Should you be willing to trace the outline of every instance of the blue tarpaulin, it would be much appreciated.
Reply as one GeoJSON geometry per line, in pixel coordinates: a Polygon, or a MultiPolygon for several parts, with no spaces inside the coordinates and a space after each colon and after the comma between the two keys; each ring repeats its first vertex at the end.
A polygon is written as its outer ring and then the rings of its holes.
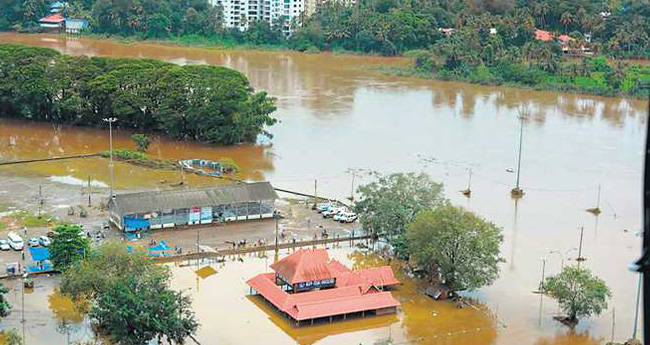
{"type": "Polygon", "coordinates": [[[165,241],[160,241],[157,245],[153,247],[149,247],[149,251],[162,251],[169,250],[170,248],[165,241]]]}
{"type": "Polygon", "coordinates": [[[50,255],[48,248],[36,247],[29,247],[30,254],[32,258],[33,261],[41,261],[48,260],[50,255]]]}
{"type": "Polygon", "coordinates": [[[29,265],[28,270],[30,273],[34,273],[39,272],[52,270],[53,268],[52,264],[46,261],[42,267],[40,267],[36,265],[30,266],[29,265]]]}
{"type": "Polygon", "coordinates": [[[123,217],[125,229],[127,231],[132,231],[149,229],[151,225],[148,219],[143,219],[128,217],[123,217]]]}

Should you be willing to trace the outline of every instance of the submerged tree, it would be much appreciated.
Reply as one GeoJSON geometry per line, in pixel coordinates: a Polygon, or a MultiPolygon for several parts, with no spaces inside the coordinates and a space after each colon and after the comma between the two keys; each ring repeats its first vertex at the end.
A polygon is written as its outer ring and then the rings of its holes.
{"type": "Polygon", "coordinates": [[[110,338],[113,342],[126,345],[140,345],[147,344],[152,340],[164,340],[168,343],[181,344],[197,330],[198,324],[191,309],[191,303],[189,297],[180,292],[172,290],[169,286],[171,274],[166,266],[157,265],[143,253],[128,253],[125,246],[118,242],[109,242],[94,250],[88,257],[65,272],[61,285],[61,291],[74,299],[90,302],[92,306],[90,314],[91,320],[97,324],[99,330],[110,338]]]}
{"type": "Polygon", "coordinates": [[[500,229],[494,224],[462,208],[446,204],[433,210],[424,212],[418,215],[408,228],[407,234],[408,246],[411,253],[417,261],[427,269],[432,278],[440,278],[453,291],[472,290],[492,283],[498,276],[499,269],[498,264],[504,260],[499,257],[501,243],[503,239],[500,229]]]}
{"type": "Polygon", "coordinates": [[[567,315],[566,322],[571,325],[577,324],[579,318],[594,315],[599,315],[603,310],[607,308],[607,301],[612,295],[604,280],[594,276],[590,270],[576,266],[565,266],[560,274],[546,278],[541,287],[542,291],[557,300],[561,308],[567,315]]]}
{"type": "Polygon", "coordinates": [[[91,312],[91,317],[99,326],[101,330],[107,334],[117,343],[127,345],[139,345],[148,344],[152,339],[166,340],[166,343],[183,344],[185,339],[190,336],[197,330],[198,326],[191,308],[191,302],[188,296],[170,289],[168,285],[168,277],[161,275],[144,276],[132,275],[114,282],[97,300],[91,312]]]}
{"type": "Polygon", "coordinates": [[[392,241],[399,241],[400,236],[404,234],[406,227],[418,213],[435,207],[443,201],[442,190],[442,185],[431,180],[427,174],[403,173],[397,173],[386,176],[380,176],[378,181],[360,186],[357,191],[361,196],[355,207],[355,211],[360,215],[363,227],[366,232],[387,238],[392,241]]]}
{"type": "Polygon", "coordinates": [[[151,138],[147,135],[143,134],[134,134],[130,137],[136,145],[138,151],[143,152],[143,153],[147,151],[149,147],[152,142],[151,138]]]}

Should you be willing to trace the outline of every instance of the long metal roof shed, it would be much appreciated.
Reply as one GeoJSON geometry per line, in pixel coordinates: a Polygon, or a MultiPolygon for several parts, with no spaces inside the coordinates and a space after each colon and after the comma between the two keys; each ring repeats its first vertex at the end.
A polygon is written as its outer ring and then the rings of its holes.
{"type": "Polygon", "coordinates": [[[113,203],[117,212],[122,215],[127,214],[132,214],[145,213],[154,211],[179,209],[193,207],[202,207],[274,200],[279,197],[269,182],[258,182],[256,183],[246,183],[223,186],[205,189],[154,191],[122,194],[115,195],[114,199],[109,201],[109,205],[113,203]]]}

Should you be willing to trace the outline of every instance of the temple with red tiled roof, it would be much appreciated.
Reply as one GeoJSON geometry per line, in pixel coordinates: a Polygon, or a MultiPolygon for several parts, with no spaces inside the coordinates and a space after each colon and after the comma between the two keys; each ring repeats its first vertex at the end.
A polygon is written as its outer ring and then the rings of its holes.
{"type": "Polygon", "coordinates": [[[294,253],[270,266],[276,272],[260,274],[247,281],[252,293],[256,293],[260,295],[280,312],[292,319],[298,326],[304,321],[313,323],[317,319],[340,317],[344,319],[349,315],[379,315],[395,313],[400,304],[387,289],[399,284],[389,266],[353,271],[336,260],[330,259],[326,249],[300,249],[294,253]]]}

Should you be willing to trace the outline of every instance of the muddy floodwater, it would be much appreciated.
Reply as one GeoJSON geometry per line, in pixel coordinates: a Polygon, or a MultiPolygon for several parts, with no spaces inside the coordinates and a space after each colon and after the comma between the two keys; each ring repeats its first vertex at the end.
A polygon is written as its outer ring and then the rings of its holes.
{"type": "MultiPolygon", "coordinates": [[[[243,71],[256,89],[265,90],[278,99],[277,124],[269,129],[274,138],[260,138],[258,145],[240,145],[229,148],[158,138],[150,153],[164,159],[231,157],[243,170],[239,177],[251,180],[270,180],[276,187],[312,192],[317,179],[319,196],[348,197],[352,186],[348,168],[375,170],[381,172],[424,171],[445,185],[446,195],[454,202],[490,219],[503,228],[504,238],[500,278],[493,284],[470,294],[482,303],[484,313],[470,314],[471,310],[458,311],[415,294],[397,291],[404,308],[397,316],[318,326],[312,330],[287,328],[255,299],[246,298],[244,281],[265,267],[261,259],[228,264],[215,276],[198,281],[201,293],[195,296],[198,315],[203,315],[200,333],[230,344],[271,340],[275,343],[369,343],[390,336],[407,343],[482,344],[599,344],[612,339],[625,341],[632,333],[637,279],[627,266],[639,256],[640,240],[635,234],[641,227],[641,184],[647,103],[643,101],[421,80],[380,75],[364,67],[408,63],[403,59],[304,54],[289,52],[253,52],[122,43],[84,39],[67,39],[57,36],[0,34],[0,41],[54,48],[64,53],[102,56],[154,58],[181,64],[196,63],[222,65],[243,71]],[[608,282],[614,296],[602,315],[582,320],[573,333],[551,319],[559,312],[556,303],[533,293],[541,280],[542,262],[546,258],[546,275],[558,273],[562,264],[575,264],[581,229],[584,226],[583,264],[608,282]],[[518,107],[525,104],[531,112],[523,127],[521,183],[526,195],[515,203],[508,194],[515,181],[516,151],[519,130],[518,107]],[[468,187],[468,168],[473,169],[470,200],[458,192],[468,187]],[[599,184],[601,216],[594,216],[584,210],[596,206],[599,184]],[[233,305],[233,311],[218,308],[233,305]],[[447,338],[431,338],[446,333],[447,338]]],[[[97,152],[108,148],[108,129],[78,128],[0,119],[0,158],[8,160],[97,152]]],[[[92,159],[0,167],[0,176],[15,174],[76,185],[90,178],[98,189],[109,183],[106,159],[92,159]]],[[[183,179],[179,171],[157,171],[120,164],[116,165],[116,184],[119,189],[155,189],[183,179]]],[[[177,271],[175,285],[190,287],[193,271],[177,271]]],[[[116,148],[132,148],[128,133],[115,133],[116,148]]],[[[217,182],[196,176],[185,176],[191,186],[208,186],[217,182]]],[[[356,176],[356,185],[369,179],[356,176]]]]}

